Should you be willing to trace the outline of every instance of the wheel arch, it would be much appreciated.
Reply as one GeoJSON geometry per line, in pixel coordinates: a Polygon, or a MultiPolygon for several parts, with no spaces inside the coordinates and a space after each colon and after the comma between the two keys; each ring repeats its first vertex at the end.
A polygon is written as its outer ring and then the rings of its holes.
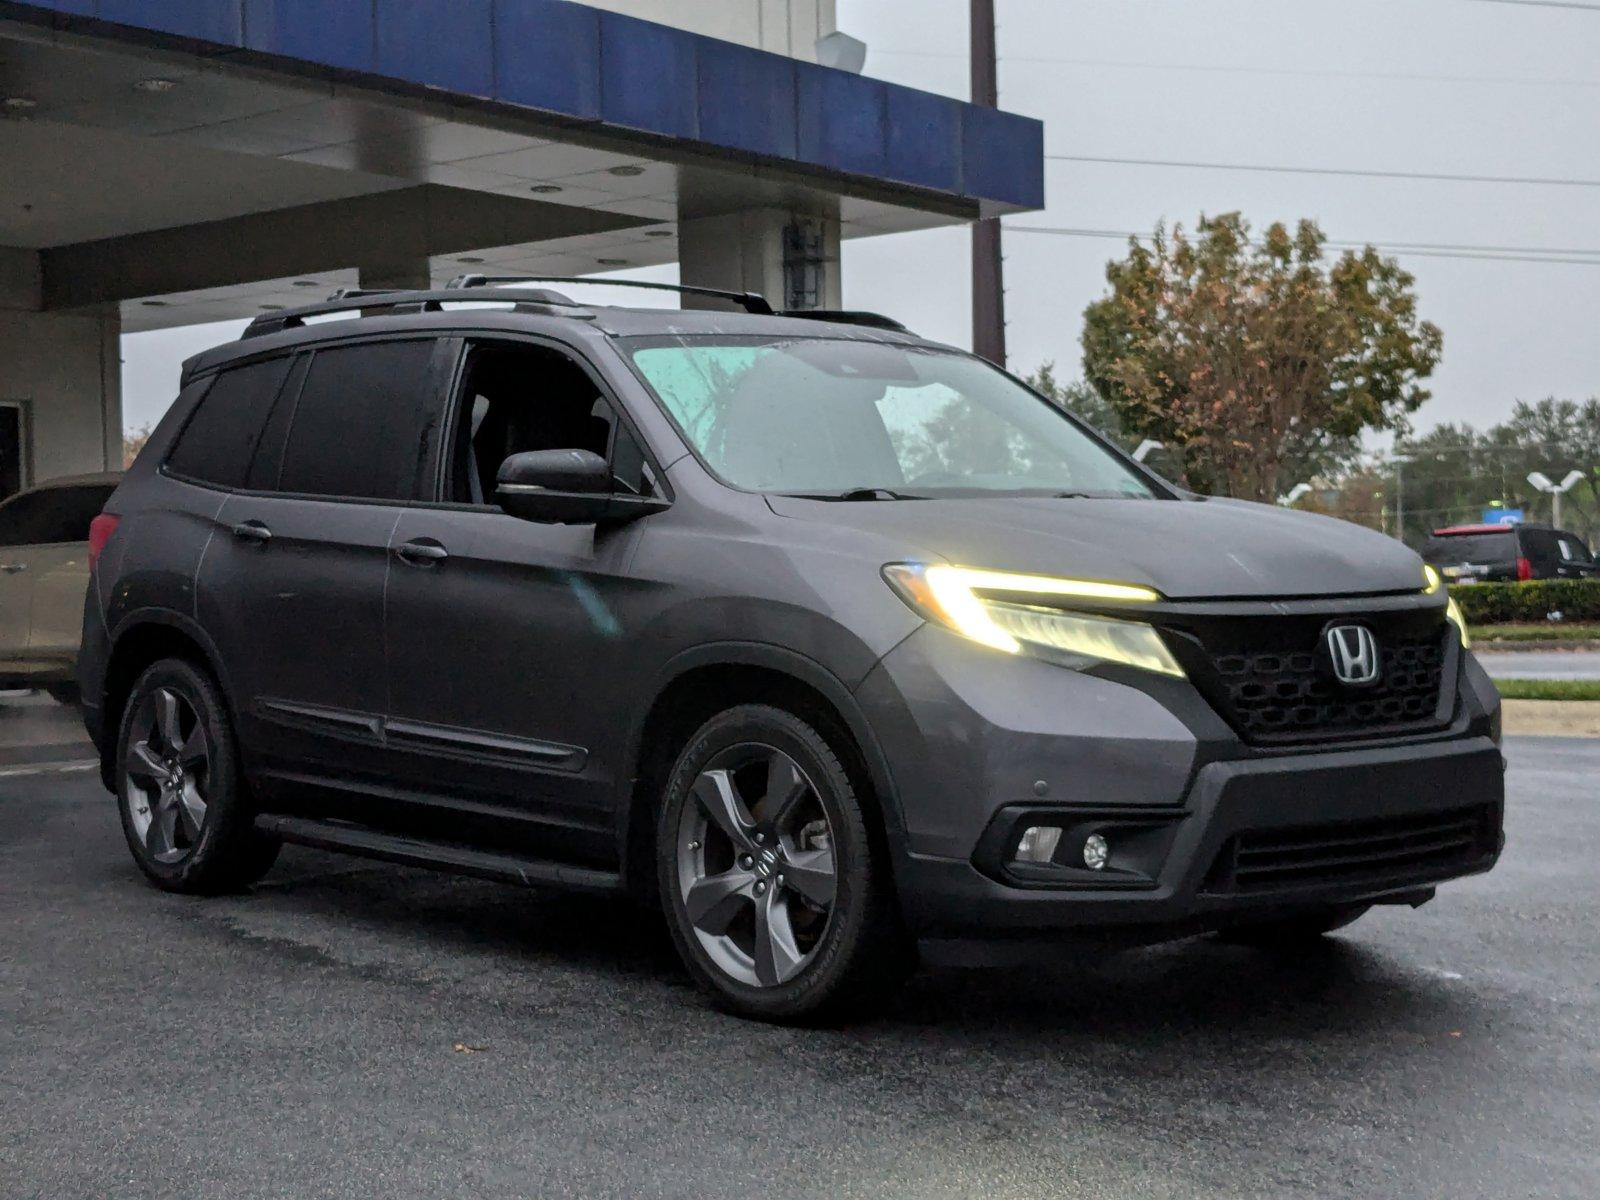
{"type": "Polygon", "coordinates": [[[145,609],[126,614],[113,631],[101,695],[103,719],[99,750],[102,781],[109,790],[115,790],[115,763],[116,741],[121,724],[124,707],[136,679],[153,663],[167,657],[183,658],[206,670],[217,682],[233,719],[231,692],[214,643],[196,621],[169,610],[145,609]]]}
{"type": "Polygon", "coordinates": [[[715,713],[741,703],[769,703],[823,726],[818,731],[845,740],[844,756],[868,810],[869,825],[881,839],[893,872],[905,843],[903,814],[887,761],[862,708],[846,684],[823,665],[797,652],[764,643],[730,642],[701,646],[670,659],[630,728],[618,806],[618,833],[624,880],[635,896],[653,897],[653,834],[661,787],[683,740],[715,713]]]}

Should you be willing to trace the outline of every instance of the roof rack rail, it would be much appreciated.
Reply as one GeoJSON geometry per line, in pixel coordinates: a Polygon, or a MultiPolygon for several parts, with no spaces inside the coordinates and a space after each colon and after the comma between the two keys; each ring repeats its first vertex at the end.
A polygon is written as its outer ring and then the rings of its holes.
{"type": "Polygon", "coordinates": [[[705,296],[725,300],[739,305],[748,313],[756,315],[775,315],[772,306],[762,295],[689,285],[678,285],[643,281],[621,280],[587,277],[525,276],[493,276],[478,274],[464,274],[452,280],[447,286],[448,290],[469,289],[529,283],[578,284],[631,288],[672,292],[680,294],[705,296]]]}
{"type": "Polygon", "coordinates": [[[793,309],[780,313],[784,317],[866,327],[901,332],[909,332],[906,326],[893,318],[873,312],[856,310],[793,309]]]}
{"type": "Polygon", "coordinates": [[[459,290],[398,291],[342,289],[326,302],[265,314],[254,319],[241,334],[241,340],[280,332],[304,326],[308,318],[348,312],[397,314],[404,310],[413,310],[418,313],[441,312],[445,304],[513,304],[517,310],[549,314],[554,310],[563,310],[560,315],[575,317],[594,317],[590,310],[558,292],[545,289],[506,289],[483,295],[462,295],[459,290]]]}

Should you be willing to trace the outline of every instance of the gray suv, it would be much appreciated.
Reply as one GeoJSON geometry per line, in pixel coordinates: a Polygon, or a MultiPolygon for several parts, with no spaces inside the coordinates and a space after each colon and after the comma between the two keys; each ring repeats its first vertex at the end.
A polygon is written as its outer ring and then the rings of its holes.
{"type": "Polygon", "coordinates": [[[689,972],[723,1006],[766,1019],[815,1018],[885,992],[929,949],[1058,955],[1071,936],[1143,942],[1207,932],[1257,944],[1316,937],[1381,904],[1421,905],[1441,882],[1491,868],[1503,844],[1498,694],[1469,652],[1441,580],[1401,543],[1339,521],[1179,492],[999,369],[867,313],[774,314],[758,296],[731,297],[738,312],[585,307],[545,288],[468,278],[449,291],[355,295],[257,319],[241,338],[186,363],[181,394],[95,525],[80,670],[84,709],[135,860],[157,887],[190,893],[240,888],[266,872],[284,841],[528,885],[627,895],[659,907],[689,972]]]}

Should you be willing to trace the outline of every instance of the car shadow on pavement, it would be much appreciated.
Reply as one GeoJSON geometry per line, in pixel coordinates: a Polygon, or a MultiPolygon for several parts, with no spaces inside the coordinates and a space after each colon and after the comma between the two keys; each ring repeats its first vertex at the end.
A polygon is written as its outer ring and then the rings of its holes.
{"type": "MultiPolygon", "coordinates": [[[[1076,1037],[1147,1039],[1154,1028],[1172,1035],[1227,1039],[1233,1044],[1306,1035],[1359,1038],[1369,1031],[1389,1029],[1440,1037],[1475,1019],[1474,996],[1410,960],[1362,942],[1362,924],[1294,951],[1266,951],[1233,946],[1201,937],[1154,947],[1113,951],[1064,945],[1056,958],[1032,968],[923,967],[889,1002],[848,1027],[857,1033],[937,1027],[945,1036],[967,1033],[992,1045],[1009,1038],[1076,1037]]],[[[667,988],[678,995],[669,1003],[695,1003],[660,915],[622,900],[541,892],[305,852],[286,853],[284,862],[231,911],[277,910],[274,923],[293,928],[356,929],[374,956],[391,952],[398,963],[426,946],[430,978],[487,967],[604,977],[599,990],[667,988]]]]}

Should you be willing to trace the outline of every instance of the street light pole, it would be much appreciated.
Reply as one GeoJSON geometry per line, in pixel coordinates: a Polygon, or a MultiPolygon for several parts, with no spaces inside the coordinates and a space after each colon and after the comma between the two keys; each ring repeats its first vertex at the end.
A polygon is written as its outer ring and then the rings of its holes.
{"type": "Polygon", "coordinates": [[[1532,472],[1525,478],[1537,490],[1552,496],[1552,525],[1558,529],[1562,527],[1561,506],[1563,496],[1586,477],[1582,471],[1572,470],[1564,478],[1560,484],[1556,484],[1541,472],[1532,472]]]}
{"type": "MultiPolygon", "coordinates": [[[[973,348],[977,355],[1004,368],[1007,359],[1005,325],[1001,226],[998,218],[980,218],[974,222],[972,245],[973,348]]],[[[994,0],[971,0],[971,100],[974,105],[998,108],[998,82],[994,0]]]]}

